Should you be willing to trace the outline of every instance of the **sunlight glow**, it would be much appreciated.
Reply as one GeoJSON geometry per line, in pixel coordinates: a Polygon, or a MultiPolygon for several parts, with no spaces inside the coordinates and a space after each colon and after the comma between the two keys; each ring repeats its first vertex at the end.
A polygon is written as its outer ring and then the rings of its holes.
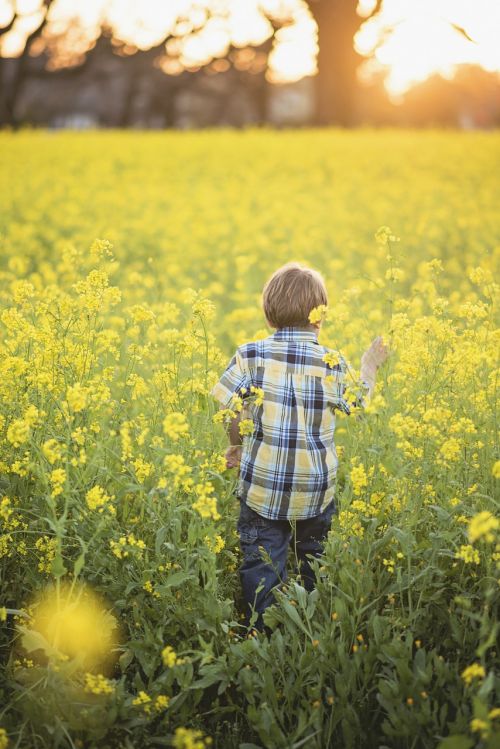
{"type": "MultiPolygon", "coordinates": [[[[61,59],[84,54],[90,39],[95,38],[102,23],[110,24],[118,38],[143,50],[161,43],[169,31],[185,38],[169,42],[168,50],[176,49],[179,57],[177,64],[189,67],[198,66],[225,55],[231,43],[237,47],[261,44],[272,35],[273,29],[266,12],[278,20],[288,19],[288,23],[277,31],[270,56],[268,78],[275,82],[293,81],[316,72],[317,37],[315,24],[304,0],[142,0],[86,0],[85,4],[73,0],[56,0],[50,11],[49,30],[60,37],[61,59]]],[[[364,67],[365,77],[374,71],[386,71],[386,88],[395,97],[434,72],[450,77],[456,65],[463,63],[477,64],[489,71],[500,71],[500,1],[491,0],[384,0],[382,12],[364,23],[355,40],[356,51],[369,58],[364,67]],[[473,41],[468,40],[453,24],[466,30],[473,41]]],[[[17,22],[13,30],[2,38],[2,54],[17,55],[27,33],[37,25],[40,0],[17,0],[18,11],[29,15],[17,22]]],[[[0,0],[0,26],[10,21],[12,4],[9,0],[0,0]]],[[[360,0],[358,10],[363,17],[367,17],[375,5],[375,0],[360,0]]]]}
{"type": "Polygon", "coordinates": [[[439,73],[446,77],[451,76],[456,65],[464,63],[477,64],[490,71],[500,71],[500,4],[494,0],[476,0],[472,3],[465,0],[421,0],[417,3],[412,0],[385,0],[382,15],[366,22],[356,37],[356,50],[365,56],[373,55],[376,63],[371,69],[385,69],[389,72],[385,84],[390,94],[401,94],[414,84],[424,80],[432,73],[439,73]],[[469,41],[452,23],[464,29],[474,41],[469,41]]]}

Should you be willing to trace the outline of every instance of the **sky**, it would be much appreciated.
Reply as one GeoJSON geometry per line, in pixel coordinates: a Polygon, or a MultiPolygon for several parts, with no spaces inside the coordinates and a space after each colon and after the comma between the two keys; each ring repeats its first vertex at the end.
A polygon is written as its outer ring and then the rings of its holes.
{"type": "MultiPolygon", "coordinates": [[[[170,53],[179,52],[183,65],[201,64],[213,57],[223,56],[231,40],[237,47],[260,43],[271,35],[272,29],[259,7],[278,17],[289,17],[292,23],[279,30],[269,63],[269,78],[274,81],[292,81],[316,72],[317,39],[315,25],[303,0],[56,0],[51,10],[50,30],[63,34],[61,47],[72,53],[85,50],[89,36],[95,35],[102,20],[110,23],[123,41],[144,49],[158,43],[169,29],[174,29],[181,15],[190,16],[176,30],[181,34],[188,32],[183,42],[170,47],[170,53]],[[85,28],[87,33],[65,33],[70,19],[77,19],[79,28],[85,28]],[[207,20],[207,7],[217,10],[217,15],[207,20]]],[[[500,0],[384,0],[382,13],[364,23],[355,40],[356,50],[366,56],[363,75],[382,70],[386,73],[385,85],[390,94],[396,97],[434,72],[449,77],[458,63],[475,63],[490,71],[500,71],[500,0]],[[464,28],[473,41],[468,40],[450,24],[464,28]]],[[[0,0],[0,25],[10,20],[12,3],[16,1],[19,11],[32,15],[2,38],[2,54],[14,56],[31,24],[36,24],[40,0],[0,0]]],[[[374,0],[360,0],[358,8],[361,15],[369,12],[374,0]]]]}

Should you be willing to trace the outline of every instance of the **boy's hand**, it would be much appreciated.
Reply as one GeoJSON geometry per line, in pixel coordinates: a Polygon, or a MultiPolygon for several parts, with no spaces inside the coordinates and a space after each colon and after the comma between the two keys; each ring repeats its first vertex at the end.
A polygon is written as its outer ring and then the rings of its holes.
{"type": "Polygon", "coordinates": [[[389,348],[384,344],[381,336],[377,336],[372,342],[361,358],[361,364],[367,367],[377,369],[388,357],[390,353],[389,348]]]}
{"type": "Polygon", "coordinates": [[[233,445],[228,447],[225,453],[226,463],[226,468],[234,468],[239,466],[241,458],[242,449],[242,445],[233,445]]]}

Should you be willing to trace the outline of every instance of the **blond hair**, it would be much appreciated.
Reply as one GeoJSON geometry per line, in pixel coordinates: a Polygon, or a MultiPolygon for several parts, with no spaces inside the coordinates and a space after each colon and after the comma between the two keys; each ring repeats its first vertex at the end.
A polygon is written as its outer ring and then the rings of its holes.
{"type": "Polygon", "coordinates": [[[277,328],[309,325],[309,314],[315,307],[328,304],[327,292],[323,278],[320,273],[296,262],[290,262],[275,271],[264,286],[262,298],[264,313],[271,326],[277,328]]]}

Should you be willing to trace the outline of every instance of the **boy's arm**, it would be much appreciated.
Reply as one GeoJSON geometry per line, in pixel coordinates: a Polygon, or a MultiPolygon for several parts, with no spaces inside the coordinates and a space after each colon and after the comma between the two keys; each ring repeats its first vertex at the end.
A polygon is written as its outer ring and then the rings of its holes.
{"type": "Polygon", "coordinates": [[[225,430],[229,439],[230,445],[225,452],[226,464],[226,468],[233,468],[239,466],[241,458],[242,438],[239,431],[239,426],[241,418],[241,411],[230,422],[225,424],[225,430]]]}
{"type": "Polygon", "coordinates": [[[377,336],[372,342],[370,346],[361,357],[360,378],[366,382],[369,388],[368,396],[371,398],[374,392],[376,375],[378,369],[387,358],[389,354],[389,348],[384,344],[381,336],[377,336]]]}
{"type": "MultiPolygon", "coordinates": [[[[222,410],[229,408],[234,396],[238,396],[240,401],[246,397],[250,384],[248,374],[245,368],[243,359],[238,348],[221,377],[211,391],[211,395],[218,400],[222,410]]],[[[239,429],[241,410],[224,426],[229,439],[230,445],[225,454],[227,467],[230,468],[239,466],[241,455],[242,440],[239,429]]]]}
{"type": "Polygon", "coordinates": [[[242,446],[242,440],[241,436],[239,432],[239,426],[241,418],[241,411],[226,425],[226,430],[231,446],[242,446]]]}
{"type": "MultiPolygon", "coordinates": [[[[361,364],[358,381],[348,362],[344,362],[346,372],[352,380],[362,385],[365,390],[365,395],[357,399],[354,405],[361,409],[360,413],[356,413],[357,419],[364,419],[363,409],[367,406],[373,395],[375,390],[375,383],[377,371],[380,366],[386,359],[390,353],[388,348],[383,342],[380,335],[372,341],[370,346],[361,357],[361,364]]],[[[351,408],[341,397],[341,409],[350,416],[351,412],[351,408]]]]}
{"type": "Polygon", "coordinates": [[[368,398],[372,397],[375,387],[375,383],[377,368],[374,364],[366,361],[361,362],[360,374],[360,378],[365,381],[368,386],[368,398]]]}

